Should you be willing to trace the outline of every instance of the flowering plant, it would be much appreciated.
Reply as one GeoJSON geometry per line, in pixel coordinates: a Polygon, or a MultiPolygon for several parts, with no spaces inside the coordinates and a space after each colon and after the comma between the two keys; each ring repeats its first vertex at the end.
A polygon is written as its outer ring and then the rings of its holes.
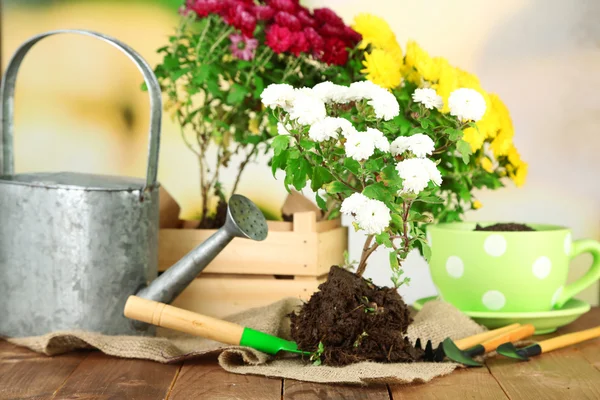
{"type": "MultiPolygon", "coordinates": [[[[312,88],[305,87],[298,89],[286,84],[271,84],[261,94],[263,104],[273,110],[279,122],[279,135],[273,139],[274,158],[271,167],[284,170],[286,174],[284,184],[302,190],[310,179],[311,189],[317,192],[316,201],[322,209],[339,206],[339,212],[352,217],[354,229],[366,231],[367,237],[356,273],[360,276],[364,273],[369,256],[381,245],[390,249],[392,281],[396,287],[407,281],[400,267],[411,249],[417,247],[429,259],[430,249],[419,223],[432,221],[430,217],[420,212],[414,205],[419,203],[442,204],[445,200],[435,195],[443,180],[438,164],[430,158],[436,150],[434,141],[424,129],[409,136],[402,135],[405,124],[400,105],[395,96],[387,90],[369,81],[354,82],[348,87],[326,82],[320,83],[312,88]],[[336,200],[329,204],[322,198],[326,193],[336,200]]],[[[424,115],[432,114],[447,121],[448,127],[436,132],[436,138],[446,142],[455,140],[465,127],[481,119],[486,110],[485,99],[476,90],[460,88],[450,93],[449,104],[450,115],[444,115],[435,110],[443,100],[431,89],[417,89],[414,93],[414,108],[424,115]]],[[[470,148],[466,143],[458,146],[463,158],[469,160],[470,148]]]]}
{"type": "Polygon", "coordinates": [[[391,91],[399,102],[401,113],[394,120],[400,135],[407,136],[426,134],[434,141],[435,149],[430,157],[436,162],[443,179],[442,184],[434,190],[436,194],[444,199],[443,203],[414,203],[413,208],[428,214],[440,222],[448,222],[460,220],[467,209],[478,209],[482,205],[472,194],[472,190],[482,188],[497,189],[505,185],[501,178],[510,177],[517,186],[523,186],[529,166],[521,158],[513,143],[514,129],[508,109],[496,94],[485,92],[477,77],[452,65],[444,58],[432,57],[414,41],[407,42],[405,55],[388,25],[383,19],[369,14],[359,14],[351,25],[363,37],[357,48],[364,49],[364,55],[358,53],[364,67],[361,71],[367,79],[391,91]],[[481,96],[473,96],[474,91],[481,96]]]}
{"type": "Polygon", "coordinates": [[[244,168],[258,154],[261,145],[276,132],[274,119],[261,106],[259,95],[272,82],[313,85],[324,80],[326,76],[347,76],[357,68],[341,69],[351,59],[360,64],[349,52],[360,40],[360,36],[327,7],[310,11],[299,4],[298,0],[187,0],[181,11],[182,17],[176,32],[169,39],[170,44],[158,50],[163,56],[162,62],[156,67],[155,72],[168,99],[165,105],[181,128],[181,135],[186,145],[197,157],[199,163],[202,204],[202,227],[208,221],[209,199],[213,192],[224,202],[224,196],[219,174],[234,159],[241,159],[236,179],[230,189],[231,194],[236,191],[244,168]],[[216,146],[216,161],[211,166],[207,157],[211,145],[216,146]]]}

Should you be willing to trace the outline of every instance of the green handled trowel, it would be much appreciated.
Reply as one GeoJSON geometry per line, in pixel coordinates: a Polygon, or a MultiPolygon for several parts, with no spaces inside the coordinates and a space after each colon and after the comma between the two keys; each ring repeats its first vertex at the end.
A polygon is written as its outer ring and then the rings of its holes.
{"type": "Polygon", "coordinates": [[[298,350],[296,343],[230,322],[199,314],[162,303],[131,295],[128,299],[124,309],[124,315],[128,318],[150,324],[191,334],[227,344],[249,347],[268,354],[275,355],[281,351],[307,355],[311,353],[298,350]]]}

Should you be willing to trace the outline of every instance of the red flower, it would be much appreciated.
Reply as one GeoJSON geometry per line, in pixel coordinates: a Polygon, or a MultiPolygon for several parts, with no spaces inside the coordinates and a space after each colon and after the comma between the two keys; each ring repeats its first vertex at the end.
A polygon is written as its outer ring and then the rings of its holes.
{"type": "Polygon", "coordinates": [[[212,13],[217,13],[221,11],[222,6],[222,2],[219,0],[187,0],[185,6],[187,10],[192,10],[196,13],[198,17],[202,18],[212,13]]]}
{"type": "Polygon", "coordinates": [[[345,38],[347,43],[349,47],[353,47],[357,44],[362,40],[362,35],[355,31],[351,28],[347,26],[344,29],[344,33],[343,37],[345,38]]]}
{"type": "Polygon", "coordinates": [[[343,21],[335,12],[328,8],[319,8],[313,10],[314,16],[318,23],[332,25],[338,27],[343,28],[345,25],[343,21]]]}
{"type": "Polygon", "coordinates": [[[293,38],[292,32],[288,28],[273,24],[268,29],[266,33],[266,43],[274,52],[278,54],[287,51],[291,47],[293,38]]]}
{"type": "Polygon", "coordinates": [[[266,3],[275,9],[280,11],[293,12],[295,11],[298,6],[298,3],[292,0],[266,0],[266,3]]]}
{"type": "Polygon", "coordinates": [[[304,27],[315,27],[316,23],[314,19],[307,10],[303,9],[302,9],[296,13],[297,18],[298,18],[304,27]]]}
{"type": "Polygon", "coordinates": [[[348,53],[346,47],[346,45],[342,39],[335,37],[332,37],[325,39],[325,51],[320,59],[328,64],[345,65],[348,60],[348,53]]]}
{"type": "Polygon", "coordinates": [[[275,23],[279,25],[287,28],[291,31],[299,31],[303,28],[300,20],[293,15],[287,12],[280,11],[275,14],[275,23]]]}
{"type": "Polygon", "coordinates": [[[238,3],[236,4],[228,10],[227,14],[224,18],[226,23],[230,24],[238,29],[247,37],[253,37],[254,31],[256,27],[257,21],[254,15],[252,14],[244,3],[238,3]]]}
{"type": "Polygon", "coordinates": [[[306,27],[303,31],[305,36],[309,43],[313,54],[317,59],[320,59],[323,53],[325,42],[324,40],[314,28],[310,27],[306,27]]]}
{"type": "Polygon", "coordinates": [[[271,19],[272,19],[275,14],[275,10],[271,7],[267,5],[254,5],[253,7],[253,11],[255,16],[258,20],[262,20],[267,21],[271,19]]]}
{"type": "Polygon", "coordinates": [[[301,31],[297,32],[292,32],[292,44],[290,50],[295,56],[299,56],[301,52],[302,53],[307,53],[310,49],[310,44],[304,32],[301,31]]]}
{"type": "Polygon", "coordinates": [[[322,36],[329,37],[333,37],[344,38],[344,27],[342,27],[326,24],[319,28],[318,27],[318,31],[322,36]]]}

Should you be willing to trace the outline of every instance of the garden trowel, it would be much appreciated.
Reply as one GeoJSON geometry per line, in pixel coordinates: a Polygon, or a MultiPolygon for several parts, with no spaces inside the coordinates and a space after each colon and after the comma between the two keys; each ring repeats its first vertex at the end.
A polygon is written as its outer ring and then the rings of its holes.
{"type": "Polygon", "coordinates": [[[526,347],[517,349],[512,343],[505,343],[499,346],[497,350],[498,353],[507,357],[513,358],[525,361],[529,360],[529,358],[535,356],[585,341],[600,337],[600,325],[598,327],[563,335],[546,340],[540,342],[526,347]]]}
{"type": "Polygon", "coordinates": [[[296,342],[286,340],[246,327],[233,323],[185,310],[162,303],[131,295],[125,304],[124,315],[128,318],[157,326],[175,330],[217,341],[226,344],[249,347],[268,354],[275,355],[282,351],[305,355],[310,355],[310,353],[298,350],[296,342]]]}

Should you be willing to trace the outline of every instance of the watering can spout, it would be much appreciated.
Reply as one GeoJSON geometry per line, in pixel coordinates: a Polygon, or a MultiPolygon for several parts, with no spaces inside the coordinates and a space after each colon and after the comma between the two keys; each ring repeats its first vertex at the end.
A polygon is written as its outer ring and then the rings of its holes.
{"type": "Polygon", "coordinates": [[[229,201],[226,221],[224,225],[204,242],[191,251],[180,260],[152,282],[145,288],[138,292],[136,296],[163,303],[171,303],[235,237],[245,238],[260,241],[267,239],[268,229],[265,217],[255,204],[245,197],[240,195],[232,195],[229,201]]]}

